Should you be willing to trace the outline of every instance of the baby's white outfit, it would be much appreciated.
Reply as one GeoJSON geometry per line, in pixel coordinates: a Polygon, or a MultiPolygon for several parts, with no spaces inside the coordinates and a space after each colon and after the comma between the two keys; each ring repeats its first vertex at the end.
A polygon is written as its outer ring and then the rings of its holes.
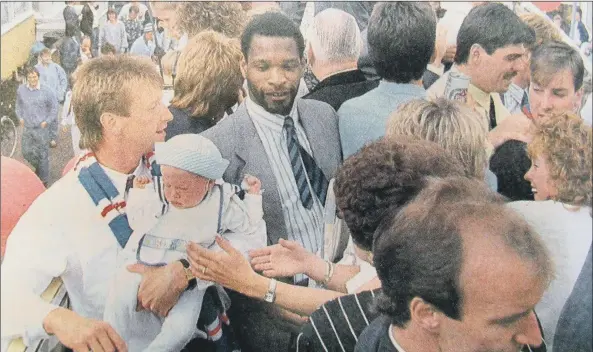
{"type": "MultiPolygon", "coordinates": [[[[242,201],[236,193],[239,188],[219,179],[199,205],[188,209],[178,209],[172,206],[161,216],[164,205],[148,184],[145,189],[131,188],[128,196],[127,207],[128,219],[133,232],[118,261],[119,268],[115,279],[112,283],[105,307],[104,320],[110,324],[126,342],[130,352],[147,351],[154,352],[179,351],[195,336],[200,335],[196,327],[205,290],[214,283],[198,280],[196,287],[183,293],[166,318],[160,318],[146,309],[136,313],[137,295],[142,275],[129,272],[126,268],[128,264],[140,263],[150,265],[164,265],[186,257],[186,244],[190,241],[211,249],[220,249],[214,241],[218,230],[236,248],[245,255],[248,250],[266,246],[266,228],[263,220],[262,195],[246,194],[242,201]]],[[[218,289],[220,294],[225,295],[223,289],[218,289]]]]}

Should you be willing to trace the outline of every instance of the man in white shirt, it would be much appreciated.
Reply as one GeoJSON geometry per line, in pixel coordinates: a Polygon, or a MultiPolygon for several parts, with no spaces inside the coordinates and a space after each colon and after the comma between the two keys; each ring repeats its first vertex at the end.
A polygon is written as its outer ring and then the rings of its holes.
{"type": "MultiPolygon", "coordinates": [[[[337,114],[328,104],[312,100],[296,98],[304,67],[304,41],[299,29],[288,17],[279,13],[270,12],[254,17],[246,27],[241,37],[242,49],[245,59],[242,65],[246,76],[249,96],[236,112],[202,134],[213,141],[230,164],[223,177],[229,183],[240,183],[243,173],[259,177],[265,190],[263,194],[264,219],[267,225],[268,244],[276,244],[280,238],[295,240],[312,253],[318,253],[323,245],[323,214],[328,182],[333,176],[342,159],[338,131],[337,114]]],[[[291,329],[279,319],[269,312],[270,308],[252,300],[240,302],[244,298],[231,296],[233,307],[249,306],[250,313],[231,319],[242,337],[244,350],[265,351],[284,351],[288,349],[291,329]]]]}
{"type": "MultiPolygon", "coordinates": [[[[155,142],[164,141],[166,124],[172,116],[162,102],[162,80],[151,62],[145,59],[126,56],[103,57],[92,60],[82,66],[73,93],[73,107],[81,133],[81,146],[91,152],[82,158],[76,168],[54,184],[50,189],[38,197],[17,224],[7,242],[6,254],[1,267],[2,285],[2,340],[20,337],[28,345],[54,334],[62,344],[77,351],[126,350],[125,344],[109,325],[102,321],[108,287],[105,283],[114,276],[117,258],[131,233],[125,212],[126,186],[132,175],[150,175],[151,167],[146,154],[152,152],[155,142]],[[69,295],[72,311],[44,302],[39,296],[55,276],[61,278],[69,295]]],[[[138,309],[147,309],[162,317],[166,315],[189,283],[181,261],[163,267],[151,268],[136,264],[128,269],[144,276],[138,294],[138,309]]]]}

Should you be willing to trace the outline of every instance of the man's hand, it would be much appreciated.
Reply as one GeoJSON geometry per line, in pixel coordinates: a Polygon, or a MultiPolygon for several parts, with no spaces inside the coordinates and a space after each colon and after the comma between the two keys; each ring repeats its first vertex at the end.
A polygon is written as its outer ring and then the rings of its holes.
{"type": "Polygon", "coordinates": [[[48,313],[43,322],[44,329],[50,334],[55,335],[62,344],[67,347],[72,349],[76,352],[87,352],[91,350],[94,352],[110,352],[114,351],[123,352],[127,352],[127,347],[124,341],[108,323],[92,319],[85,318],[70,310],[60,307],[48,313]]]}
{"type": "Polygon", "coordinates": [[[443,61],[448,63],[452,63],[454,60],[456,52],[456,45],[452,45],[447,47],[445,52],[443,56],[443,61]]]}
{"type": "Polygon", "coordinates": [[[23,127],[25,123],[24,119],[20,119],[19,122],[20,126],[23,127]]]}
{"type": "Polygon", "coordinates": [[[496,128],[489,132],[488,137],[491,144],[496,148],[509,140],[518,140],[527,143],[529,143],[531,139],[531,130],[534,126],[534,122],[522,113],[509,116],[499,123],[496,128]]]}
{"type": "Polygon", "coordinates": [[[437,25],[437,31],[435,43],[434,61],[433,64],[438,67],[441,63],[447,51],[447,46],[446,48],[447,40],[447,33],[448,31],[446,27],[441,25],[437,25]]]}
{"type": "Polygon", "coordinates": [[[40,125],[41,128],[46,128],[48,124],[46,121],[43,121],[40,125]]]}
{"type": "Polygon", "coordinates": [[[307,274],[308,269],[309,259],[313,254],[304,249],[299,243],[292,241],[281,239],[278,244],[250,251],[248,255],[252,258],[251,261],[252,267],[257,271],[261,271],[266,277],[289,277],[301,273],[307,274]]]}
{"type": "Polygon", "coordinates": [[[161,267],[150,267],[140,264],[134,264],[127,267],[130,272],[138,273],[142,275],[142,280],[138,292],[138,297],[137,310],[147,309],[161,317],[166,317],[171,309],[177,302],[181,294],[187,286],[187,280],[183,270],[183,266],[178,260],[172,263],[161,267]]]}

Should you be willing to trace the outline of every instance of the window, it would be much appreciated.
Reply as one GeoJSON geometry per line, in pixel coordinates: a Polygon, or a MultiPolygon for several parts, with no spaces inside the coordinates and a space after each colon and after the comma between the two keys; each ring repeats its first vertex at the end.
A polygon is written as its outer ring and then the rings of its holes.
{"type": "Polygon", "coordinates": [[[1,14],[0,21],[2,33],[4,33],[10,29],[15,25],[19,23],[26,18],[27,14],[32,14],[32,1],[24,2],[9,2],[3,1],[0,2],[1,10],[1,14]]]}

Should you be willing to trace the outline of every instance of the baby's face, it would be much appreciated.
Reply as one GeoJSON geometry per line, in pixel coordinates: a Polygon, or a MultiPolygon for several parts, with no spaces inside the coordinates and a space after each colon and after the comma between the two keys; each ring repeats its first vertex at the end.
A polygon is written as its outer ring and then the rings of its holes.
{"type": "Polygon", "coordinates": [[[181,209],[191,208],[197,206],[203,199],[212,185],[210,180],[183,170],[170,166],[162,165],[161,168],[163,179],[165,194],[166,198],[172,206],[181,209]]]}

